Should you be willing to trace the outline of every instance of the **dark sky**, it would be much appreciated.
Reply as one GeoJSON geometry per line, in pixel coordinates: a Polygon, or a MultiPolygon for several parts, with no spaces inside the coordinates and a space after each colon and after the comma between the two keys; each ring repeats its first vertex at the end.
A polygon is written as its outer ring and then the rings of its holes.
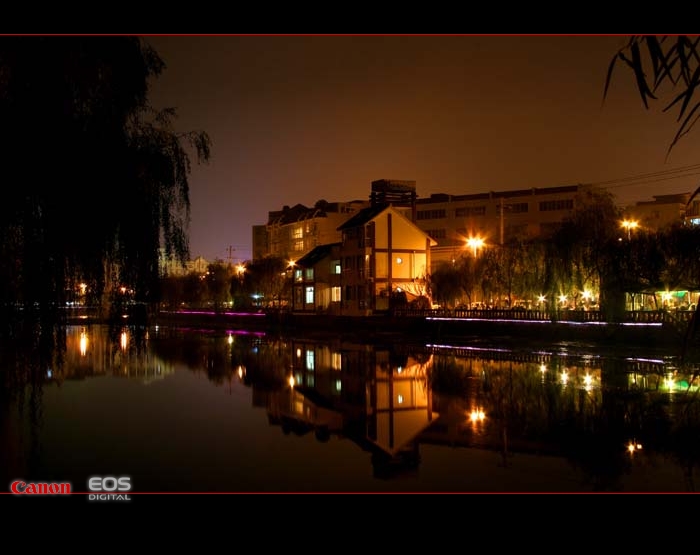
{"type": "Polygon", "coordinates": [[[152,84],[151,100],[156,107],[176,107],[178,130],[206,130],[213,142],[209,165],[194,166],[190,181],[191,207],[190,245],[192,257],[244,260],[251,258],[252,226],[266,223],[268,212],[299,203],[311,206],[317,201],[367,200],[373,179],[415,180],[419,198],[440,192],[458,194],[587,183],[606,184],[622,204],[652,199],[652,195],[694,191],[700,180],[700,128],[684,137],[667,158],[667,150],[677,129],[676,112],[662,113],[667,95],[645,110],[630,72],[621,65],[616,68],[608,98],[603,102],[604,81],[612,57],[628,38],[623,36],[147,36],[167,66],[162,76],[152,84]]]}

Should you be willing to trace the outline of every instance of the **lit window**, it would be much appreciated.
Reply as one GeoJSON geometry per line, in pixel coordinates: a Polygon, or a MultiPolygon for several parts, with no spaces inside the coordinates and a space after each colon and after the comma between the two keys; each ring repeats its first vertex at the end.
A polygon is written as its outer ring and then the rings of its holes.
{"type": "Polygon", "coordinates": [[[309,370],[314,370],[315,366],[315,352],[312,350],[306,350],[306,368],[309,370]]]}
{"type": "Polygon", "coordinates": [[[341,287],[339,286],[333,286],[331,290],[331,301],[334,302],[340,302],[341,300],[341,287]]]}
{"type": "Polygon", "coordinates": [[[312,286],[307,286],[305,290],[305,303],[308,304],[313,304],[314,302],[314,287],[312,286]]]}

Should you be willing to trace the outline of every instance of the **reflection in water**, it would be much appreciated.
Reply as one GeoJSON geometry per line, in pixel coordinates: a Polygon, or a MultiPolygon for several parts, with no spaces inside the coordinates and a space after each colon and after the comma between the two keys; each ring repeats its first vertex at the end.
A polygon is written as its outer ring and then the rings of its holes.
{"type": "MultiPolygon", "coordinates": [[[[681,365],[675,357],[633,358],[558,346],[536,352],[487,346],[366,344],[347,339],[288,338],[235,330],[221,331],[127,327],[75,326],[44,336],[32,332],[2,345],[2,386],[0,399],[5,423],[1,435],[11,475],[41,474],[50,462],[42,459],[43,391],[48,385],[59,387],[70,381],[107,376],[133,379],[145,385],[173,374],[184,365],[191,375],[205,375],[206,381],[232,394],[241,389],[250,393],[249,411],[265,410],[267,429],[279,428],[281,435],[294,442],[284,448],[303,450],[310,457],[319,457],[303,439],[308,437],[328,450],[337,449],[334,439],[370,455],[373,480],[389,483],[401,478],[407,489],[449,489],[449,485],[431,486],[420,473],[425,451],[437,447],[455,452],[464,449],[497,454],[500,467],[507,470],[519,456],[532,456],[544,467],[553,457],[566,461],[579,481],[571,483],[572,491],[664,490],[664,485],[644,478],[657,469],[680,470],[684,483],[677,490],[694,491],[700,453],[700,419],[697,368],[681,365]]],[[[189,385],[189,403],[201,410],[187,413],[188,420],[199,422],[197,435],[186,435],[186,424],[170,425],[171,442],[186,451],[208,430],[231,429],[251,443],[230,445],[233,452],[252,457],[268,434],[248,420],[237,421],[206,411],[208,400],[189,385]]],[[[165,407],[181,406],[183,397],[164,397],[165,407]]],[[[498,482],[482,479],[485,491],[500,490],[498,482]]],[[[256,469],[271,464],[267,454],[252,464],[256,469]]],[[[155,421],[171,407],[149,413],[155,421]]]]}

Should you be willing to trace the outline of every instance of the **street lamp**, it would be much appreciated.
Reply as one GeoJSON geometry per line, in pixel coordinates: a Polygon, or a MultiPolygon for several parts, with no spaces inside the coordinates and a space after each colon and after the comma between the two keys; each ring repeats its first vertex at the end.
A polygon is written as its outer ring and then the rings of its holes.
{"type": "Polygon", "coordinates": [[[477,250],[484,246],[484,240],[479,237],[471,237],[467,239],[466,243],[468,247],[472,248],[473,254],[476,259],[477,254],[477,250]]]}
{"type": "Polygon", "coordinates": [[[627,230],[628,241],[631,237],[631,232],[632,230],[637,228],[638,226],[638,222],[639,221],[626,219],[621,222],[621,226],[625,229],[627,230]]]}

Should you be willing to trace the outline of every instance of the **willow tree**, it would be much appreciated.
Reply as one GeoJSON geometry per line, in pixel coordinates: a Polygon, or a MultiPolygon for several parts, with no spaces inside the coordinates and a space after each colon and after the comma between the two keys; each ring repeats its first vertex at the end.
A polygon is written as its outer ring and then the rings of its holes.
{"type": "Polygon", "coordinates": [[[676,111],[678,126],[677,131],[668,147],[669,153],[679,140],[692,129],[700,116],[700,94],[696,94],[700,85],[700,36],[679,35],[675,36],[633,35],[622,48],[615,53],[609,65],[604,91],[604,99],[612,80],[615,67],[622,65],[632,72],[644,107],[649,109],[652,102],[659,100],[663,95],[665,104],[662,108],[664,112],[676,111]]]}
{"type": "MultiPolygon", "coordinates": [[[[671,152],[678,141],[692,130],[700,117],[700,36],[676,35],[677,36],[633,35],[622,48],[617,51],[610,62],[605,83],[603,97],[606,98],[613,76],[615,68],[621,65],[632,73],[644,107],[648,109],[657,101],[664,103],[662,111],[675,113],[678,126],[675,134],[668,146],[667,155],[671,152]]],[[[686,208],[700,193],[699,186],[687,201],[686,208]]]]}
{"type": "MultiPolygon", "coordinates": [[[[678,126],[676,132],[667,149],[667,156],[679,141],[692,130],[700,117],[700,35],[677,35],[632,35],[622,48],[615,53],[609,65],[603,97],[607,96],[615,68],[621,65],[632,73],[644,107],[648,110],[654,102],[663,102],[663,112],[675,113],[678,126]]],[[[698,304],[689,332],[694,335],[700,327],[700,304],[698,304]]],[[[686,204],[686,209],[700,193],[700,186],[690,196],[686,204]]]]}
{"type": "Polygon", "coordinates": [[[4,198],[0,208],[0,291],[2,306],[59,307],[79,280],[88,284],[88,289],[97,299],[116,285],[133,290],[137,300],[152,301],[156,290],[159,249],[164,247],[166,254],[183,260],[188,258],[189,193],[190,155],[196,155],[198,161],[208,161],[210,142],[206,132],[177,133],[172,125],[177,114],[171,109],[156,111],[148,101],[149,85],[165,68],[165,62],[139,37],[26,37],[0,37],[0,156],[4,198]]]}
{"type": "Polygon", "coordinates": [[[624,290],[619,282],[619,254],[617,248],[621,213],[615,204],[614,197],[611,193],[599,189],[589,188],[581,191],[577,197],[575,206],[570,216],[565,219],[559,229],[552,236],[547,257],[547,293],[554,297],[561,294],[577,297],[586,289],[594,290],[599,289],[601,309],[618,318],[624,309],[624,290]]]}

